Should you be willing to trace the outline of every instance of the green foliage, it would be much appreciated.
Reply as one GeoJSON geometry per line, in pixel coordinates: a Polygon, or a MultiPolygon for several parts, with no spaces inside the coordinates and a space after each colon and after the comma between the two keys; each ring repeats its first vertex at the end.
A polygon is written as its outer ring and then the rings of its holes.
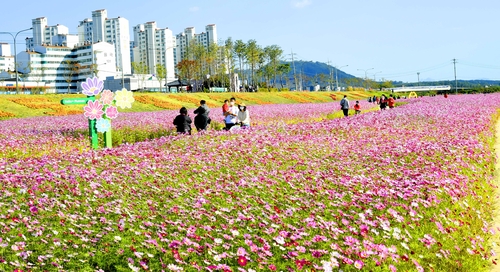
{"type": "Polygon", "coordinates": [[[257,91],[262,92],[278,92],[281,91],[277,88],[270,87],[268,88],[262,87],[257,91]]]}

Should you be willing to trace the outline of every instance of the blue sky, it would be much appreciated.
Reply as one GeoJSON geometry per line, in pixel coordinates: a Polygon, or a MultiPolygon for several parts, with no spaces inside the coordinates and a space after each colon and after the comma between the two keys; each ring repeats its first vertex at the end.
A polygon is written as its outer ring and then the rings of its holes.
{"type": "MultiPolygon", "coordinates": [[[[61,24],[67,26],[71,32],[76,34],[78,21],[91,17],[92,10],[107,9],[110,19],[120,16],[129,20],[131,28],[138,24],[155,20],[160,28],[169,27],[176,35],[188,27],[195,27],[197,33],[204,31],[205,24],[217,24],[218,39],[248,40],[255,39],[260,46],[279,45],[285,52],[284,58],[291,61],[292,51],[295,59],[325,62],[338,67],[348,65],[340,70],[359,77],[372,77],[408,82],[454,79],[453,59],[457,59],[456,68],[458,79],[489,79],[500,80],[500,38],[498,34],[500,1],[430,0],[411,1],[403,0],[197,0],[171,1],[147,0],[139,1],[64,1],[48,0],[35,4],[13,1],[4,2],[0,19],[0,31],[14,32],[31,27],[31,18],[47,17],[49,25],[61,24]]],[[[28,32],[18,35],[18,50],[24,50],[24,38],[32,35],[28,32]]],[[[12,42],[12,37],[0,34],[0,42],[12,42]]]]}

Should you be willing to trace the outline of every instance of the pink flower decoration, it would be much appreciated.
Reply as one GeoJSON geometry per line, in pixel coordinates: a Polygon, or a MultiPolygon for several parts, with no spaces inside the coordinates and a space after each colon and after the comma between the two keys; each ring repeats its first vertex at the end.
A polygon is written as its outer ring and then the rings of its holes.
{"type": "Polygon", "coordinates": [[[84,116],[92,120],[96,119],[100,119],[104,113],[103,109],[103,105],[98,101],[88,101],[87,105],[84,108],[84,116]]]}
{"type": "Polygon", "coordinates": [[[105,105],[111,105],[114,99],[114,93],[112,91],[108,90],[104,90],[101,94],[100,101],[105,105]]]}
{"type": "Polygon", "coordinates": [[[113,106],[108,106],[105,111],[106,112],[106,116],[111,119],[115,119],[118,115],[118,112],[117,107],[113,106]]]}
{"type": "Polygon", "coordinates": [[[96,77],[92,77],[94,78],[87,78],[86,81],[81,84],[83,90],[82,93],[88,96],[94,96],[99,94],[103,89],[103,81],[96,77]]]}

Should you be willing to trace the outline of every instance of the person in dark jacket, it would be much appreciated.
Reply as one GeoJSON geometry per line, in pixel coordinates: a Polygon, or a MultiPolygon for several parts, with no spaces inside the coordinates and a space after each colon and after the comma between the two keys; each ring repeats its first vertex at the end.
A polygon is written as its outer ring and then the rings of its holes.
{"type": "Polygon", "coordinates": [[[194,112],[194,114],[197,114],[194,119],[194,124],[199,133],[203,130],[206,130],[207,127],[210,122],[210,118],[209,117],[210,109],[207,107],[205,99],[200,101],[200,105],[194,112]]]}
{"type": "Polygon", "coordinates": [[[182,107],[180,110],[180,115],[176,116],[173,122],[177,129],[177,133],[182,134],[191,134],[191,125],[192,121],[190,117],[188,116],[188,112],[186,108],[182,107]]]}

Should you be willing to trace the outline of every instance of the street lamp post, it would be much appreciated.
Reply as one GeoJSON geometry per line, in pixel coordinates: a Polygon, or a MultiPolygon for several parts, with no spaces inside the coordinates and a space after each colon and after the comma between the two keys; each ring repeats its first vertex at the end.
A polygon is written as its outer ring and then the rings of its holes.
{"type": "Polygon", "coordinates": [[[338,69],[340,69],[344,67],[346,67],[349,65],[345,65],[340,67],[339,68],[335,67],[336,77],[336,88],[337,92],[339,90],[338,79],[338,69]]]}
{"type": "Polygon", "coordinates": [[[14,42],[14,62],[16,77],[16,92],[19,93],[18,80],[18,73],[17,54],[16,39],[19,33],[26,31],[31,30],[33,29],[31,28],[27,29],[26,29],[19,31],[14,35],[11,34],[13,33],[7,32],[0,32],[0,34],[7,34],[11,36],[13,38],[14,42]]]}
{"type": "MultiPolygon", "coordinates": [[[[368,69],[356,69],[359,71],[364,71],[365,73],[365,82],[367,79],[367,71],[372,70],[375,68],[370,68],[368,69]]],[[[366,89],[366,85],[365,83],[365,87],[366,89]]]]}
{"type": "Polygon", "coordinates": [[[376,74],[381,73],[382,73],[382,71],[378,71],[380,72],[377,72],[373,74],[374,80],[375,83],[376,81],[376,74]]]}

